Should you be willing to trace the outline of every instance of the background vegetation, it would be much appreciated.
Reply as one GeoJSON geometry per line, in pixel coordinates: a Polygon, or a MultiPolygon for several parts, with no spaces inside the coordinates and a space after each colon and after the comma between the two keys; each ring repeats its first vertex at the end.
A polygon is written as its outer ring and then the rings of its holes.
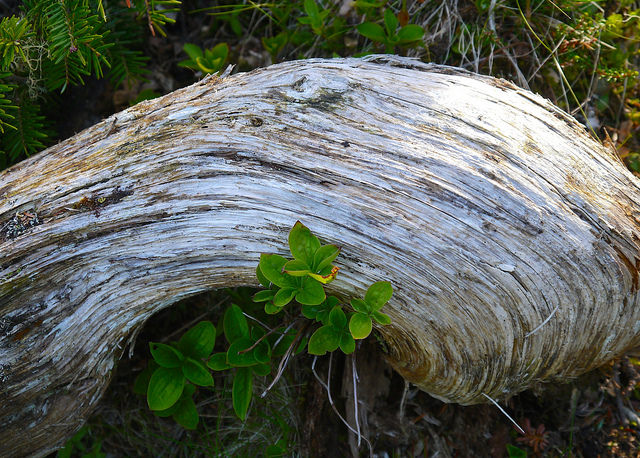
{"type": "MultiPolygon", "coordinates": [[[[314,57],[359,56],[369,53],[395,53],[505,78],[543,95],[584,123],[594,136],[613,145],[632,171],[640,173],[640,82],[640,2],[628,0],[444,0],[440,1],[382,0],[208,1],[190,0],[0,0],[0,170],[7,167],[142,99],[158,96],[234,65],[233,72],[246,71],[281,61],[314,57]]],[[[633,413],[639,407],[638,360],[629,357],[585,380],[537,398],[530,393],[513,399],[509,407],[528,433],[519,436],[493,408],[445,406],[413,390],[402,392],[403,382],[386,369],[377,371],[379,385],[388,387],[371,396],[371,408],[403,413],[394,423],[370,414],[369,436],[377,449],[403,455],[455,452],[484,456],[535,454],[591,456],[602,455],[635,456],[639,431],[633,413]]],[[[154,333],[148,329],[139,339],[133,359],[124,359],[104,405],[87,427],[70,443],[67,452],[99,454],[101,449],[117,455],[241,455],[322,452],[324,434],[335,434],[347,445],[347,430],[339,424],[322,390],[316,392],[308,369],[294,370],[268,402],[255,398],[246,424],[234,420],[226,390],[207,393],[197,401],[207,419],[195,432],[188,432],[147,412],[143,402],[130,391],[133,378],[145,364],[147,340],[162,341],[176,331],[175,323],[186,323],[202,314],[217,322],[223,302],[246,300],[248,292],[239,290],[193,298],[154,318],[154,333]],[[163,325],[169,315],[172,328],[163,325]]],[[[335,384],[339,387],[344,360],[334,363],[335,384]]],[[[218,388],[228,382],[216,380],[218,388]]]]}

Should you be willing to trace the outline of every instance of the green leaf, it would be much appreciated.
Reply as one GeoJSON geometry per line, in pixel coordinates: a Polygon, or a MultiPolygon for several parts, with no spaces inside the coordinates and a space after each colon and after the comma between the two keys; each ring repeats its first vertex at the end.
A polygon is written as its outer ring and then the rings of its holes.
{"type": "Polygon", "coordinates": [[[308,16],[312,18],[314,18],[318,16],[319,12],[318,6],[314,0],[304,0],[304,9],[308,16]]]}
{"type": "Polygon", "coordinates": [[[260,263],[256,268],[256,275],[261,285],[265,287],[265,288],[269,288],[271,283],[264,275],[261,270],[260,267],[260,263]]]}
{"type": "Polygon", "coordinates": [[[249,329],[247,321],[240,307],[233,303],[226,311],[223,320],[223,326],[225,335],[229,343],[231,343],[240,338],[245,337],[249,337],[249,329]]]}
{"type": "Polygon", "coordinates": [[[181,399],[177,404],[177,407],[173,414],[174,420],[186,429],[191,430],[195,430],[199,422],[199,417],[193,398],[189,397],[181,399]]]}
{"type": "Polygon", "coordinates": [[[333,326],[325,325],[315,331],[309,340],[308,345],[308,353],[315,355],[323,355],[328,351],[334,351],[340,346],[340,335],[333,326]]]}
{"type": "Polygon", "coordinates": [[[177,409],[180,401],[178,401],[170,407],[166,409],[157,411],[153,411],[154,415],[163,418],[171,416],[177,409]]]}
{"type": "Polygon", "coordinates": [[[255,342],[249,338],[241,338],[231,343],[227,352],[227,361],[231,366],[238,367],[245,367],[252,366],[258,363],[255,358],[253,351],[244,351],[251,347],[255,342]]]}
{"type": "Polygon", "coordinates": [[[354,350],[355,352],[355,342],[351,334],[347,333],[343,333],[341,337],[340,344],[340,348],[345,354],[349,354],[353,353],[354,350]]]}
{"type": "Polygon", "coordinates": [[[283,266],[284,272],[292,276],[305,276],[310,270],[309,266],[303,261],[297,259],[289,261],[283,266]]]}
{"type": "Polygon", "coordinates": [[[388,325],[391,323],[391,319],[387,314],[377,311],[376,311],[372,313],[373,320],[374,319],[378,324],[383,325],[388,325]]]}
{"type": "Polygon", "coordinates": [[[370,307],[364,300],[355,298],[350,300],[351,306],[354,310],[358,312],[369,313],[371,312],[370,307]]]}
{"type": "Polygon", "coordinates": [[[192,384],[200,386],[212,386],[214,383],[213,377],[202,362],[187,357],[182,367],[183,374],[192,384]]]}
{"type": "MultiPolygon", "coordinates": [[[[334,266],[326,274],[322,274],[308,273],[307,275],[323,284],[327,284],[331,282],[336,278],[339,268],[334,266]]],[[[327,271],[326,267],[324,270],[327,271]]]]}
{"type": "Polygon", "coordinates": [[[339,302],[338,298],[334,296],[328,296],[321,304],[308,306],[306,305],[302,307],[302,312],[305,317],[309,319],[314,319],[318,321],[323,322],[323,324],[328,324],[329,315],[331,311],[339,302]]]}
{"type": "Polygon", "coordinates": [[[151,410],[164,410],[172,406],[180,397],[184,388],[185,378],[180,368],[169,368],[161,367],[156,369],[150,379],[147,395],[147,399],[148,405],[151,410]]]}
{"type": "Polygon", "coordinates": [[[154,342],[149,342],[150,351],[155,361],[161,366],[167,368],[173,368],[180,367],[184,359],[183,354],[178,350],[170,345],[154,342]]]}
{"type": "Polygon", "coordinates": [[[326,297],[322,284],[310,277],[305,277],[301,288],[295,297],[298,302],[303,305],[316,305],[322,303],[326,297]]]}
{"type": "Polygon", "coordinates": [[[329,323],[333,326],[339,329],[344,329],[347,325],[347,320],[346,316],[344,312],[340,306],[336,306],[332,308],[332,309],[329,315],[329,323]]]}
{"type": "Polygon", "coordinates": [[[258,292],[252,297],[253,302],[263,302],[270,301],[274,298],[276,291],[272,290],[263,290],[258,292]]]}
{"type": "Polygon", "coordinates": [[[314,258],[315,251],[320,247],[320,243],[317,238],[317,237],[312,234],[310,230],[299,221],[297,221],[291,230],[288,238],[290,250],[295,259],[302,261],[308,265],[312,265],[314,258]]]}
{"type": "Polygon", "coordinates": [[[506,444],[507,453],[509,458],[527,458],[527,452],[524,450],[510,444],[506,444]]]}
{"type": "Polygon", "coordinates": [[[414,24],[410,24],[401,28],[398,33],[398,37],[401,43],[408,43],[422,40],[424,34],[424,30],[421,26],[414,24]]]}
{"type": "Polygon", "coordinates": [[[287,259],[281,256],[273,254],[262,254],[260,257],[260,268],[265,277],[272,283],[280,287],[295,287],[296,283],[294,278],[283,273],[283,268],[287,261],[287,259]]]}
{"type": "Polygon", "coordinates": [[[390,299],[393,293],[393,289],[389,281],[380,281],[372,284],[368,289],[365,296],[365,300],[370,306],[372,311],[377,311],[381,309],[390,299]]]}
{"type": "Polygon", "coordinates": [[[312,269],[314,272],[318,272],[330,265],[336,259],[340,252],[340,248],[334,245],[324,245],[317,249],[314,255],[312,269]]]}
{"type": "Polygon", "coordinates": [[[231,367],[227,362],[227,354],[228,353],[224,352],[214,354],[208,361],[207,365],[211,370],[220,371],[230,369],[231,367]]]}
{"type": "Polygon", "coordinates": [[[274,306],[281,308],[291,302],[298,291],[299,290],[295,288],[291,288],[287,287],[288,288],[283,288],[278,291],[273,298],[273,302],[274,306]]]}
{"type": "Polygon", "coordinates": [[[216,331],[215,327],[211,321],[201,321],[184,334],[178,342],[178,347],[183,353],[196,359],[205,358],[209,356],[213,350],[216,338],[216,331]]]}
{"type": "Polygon", "coordinates": [[[394,36],[399,22],[396,16],[391,9],[386,9],[384,13],[384,21],[387,34],[390,37],[394,36]]]}
{"type": "Polygon", "coordinates": [[[211,55],[217,58],[221,58],[223,62],[227,58],[229,50],[227,43],[223,42],[222,42],[214,46],[210,51],[211,55]]]}
{"type": "Polygon", "coordinates": [[[279,307],[273,304],[275,303],[272,302],[267,302],[265,305],[265,313],[271,315],[279,313],[282,309],[284,307],[279,307]]]}
{"type": "Polygon", "coordinates": [[[266,364],[270,361],[271,357],[271,350],[269,344],[264,340],[254,348],[253,353],[254,357],[256,361],[262,364],[266,364]]]}
{"type": "Polygon", "coordinates": [[[232,390],[232,397],[233,407],[236,414],[241,420],[245,420],[252,396],[252,386],[253,376],[251,368],[241,368],[237,370],[234,378],[232,390]]]}
{"type": "Polygon", "coordinates": [[[349,323],[349,329],[354,339],[363,339],[369,336],[372,330],[372,322],[371,318],[367,315],[363,313],[356,313],[351,316],[349,323]]]}
{"type": "Polygon", "coordinates": [[[255,375],[262,376],[266,376],[270,374],[271,372],[271,366],[267,364],[259,364],[251,367],[255,375]]]}
{"type": "Polygon", "coordinates": [[[364,22],[356,27],[359,33],[372,41],[384,43],[386,40],[386,36],[384,30],[380,25],[370,22],[364,22]]]}
{"type": "Polygon", "coordinates": [[[203,57],[203,53],[202,49],[198,46],[194,44],[190,43],[185,43],[183,47],[183,51],[194,61],[199,57],[203,57]]]}

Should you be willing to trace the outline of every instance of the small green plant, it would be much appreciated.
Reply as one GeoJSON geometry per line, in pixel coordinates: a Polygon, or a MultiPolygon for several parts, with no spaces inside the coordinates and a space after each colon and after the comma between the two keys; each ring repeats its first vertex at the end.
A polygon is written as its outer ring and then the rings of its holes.
{"type": "Polygon", "coordinates": [[[384,27],[374,22],[364,22],[356,27],[358,32],[365,37],[375,42],[384,44],[385,48],[385,52],[390,53],[394,51],[395,46],[410,47],[420,44],[424,34],[424,28],[415,24],[409,24],[402,26],[398,29],[400,22],[398,18],[390,9],[386,9],[383,17],[384,27]]]}
{"type": "Polygon", "coordinates": [[[190,58],[177,64],[182,67],[188,68],[208,74],[217,73],[222,69],[228,57],[229,49],[227,43],[218,43],[214,48],[204,50],[195,44],[187,43],[182,48],[190,58]]]}
{"type": "Polygon", "coordinates": [[[209,371],[232,371],[232,406],[238,418],[246,420],[253,394],[254,377],[270,375],[274,370],[273,359],[282,357],[282,361],[273,382],[277,381],[288,358],[306,349],[310,354],[321,355],[339,349],[347,355],[356,349],[355,341],[370,336],[374,323],[386,325],[391,322],[390,317],[379,310],[391,299],[393,291],[391,284],[386,281],[375,282],[368,289],[363,297],[350,300],[351,310],[340,304],[337,297],[326,295],[324,287],[336,278],[339,268],[332,264],[341,250],[334,244],[322,245],[317,237],[300,222],[295,223],[288,238],[292,260],[276,254],[262,254],[256,270],[257,278],[265,289],[256,293],[252,299],[255,304],[264,303],[264,316],[259,320],[250,316],[248,312],[235,303],[227,308],[217,332],[211,321],[201,321],[183,335],[179,341],[169,343],[151,342],[149,346],[153,358],[149,365],[136,379],[134,391],[146,395],[148,407],[157,415],[163,417],[171,416],[186,429],[197,428],[199,418],[193,398],[197,388],[213,389],[214,379],[209,371]],[[262,321],[275,321],[274,316],[286,309],[291,309],[293,304],[298,304],[289,323],[277,323],[273,328],[266,328],[262,321]],[[217,335],[222,331],[227,342],[220,351],[213,353],[217,335]],[[315,322],[317,328],[307,340],[315,322]]]}

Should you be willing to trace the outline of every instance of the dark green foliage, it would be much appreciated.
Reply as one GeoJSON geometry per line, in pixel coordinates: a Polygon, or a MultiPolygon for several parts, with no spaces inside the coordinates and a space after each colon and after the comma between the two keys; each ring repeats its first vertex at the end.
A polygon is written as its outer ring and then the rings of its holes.
{"type": "Polygon", "coordinates": [[[82,85],[87,77],[108,78],[115,87],[144,77],[147,59],[141,51],[145,27],[150,27],[149,32],[164,34],[163,26],[174,21],[166,15],[177,10],[178,1],[135,1],[131,8],[126,8],[115,0],[25,0],[19,13],[0,20],[0,135],[0,170],[44,148],[52,137],[51,124],[41,113],[40,105],[49,103],[51,92],[63,93],[71,86],[82,85]]]}

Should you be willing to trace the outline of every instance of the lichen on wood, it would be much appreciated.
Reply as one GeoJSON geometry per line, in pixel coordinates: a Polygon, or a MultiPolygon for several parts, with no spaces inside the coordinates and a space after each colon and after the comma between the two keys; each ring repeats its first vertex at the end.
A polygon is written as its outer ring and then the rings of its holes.
{"type": "Polygon", "coordinates": [[[580,124],[544,99],[504,81],[394,56],[371,56],[364,59],[311,60],[291,62],[225,78],[212,77],[158,99],[137,104],[0,174],[0,228],[26,208],[37,209],[38,222],[13,237],[0,237],[0,444],[0,456],[41,455],[60,446],[81,424],[99,400],[129,336],[154,313],[181,298],[214,288],[255,284],[254,271],[260,252],[284,252],[287,230],[299,219],[324,241],[342,245],[343,272],[331,286],[338,295],[360,294],[373,281],[388,279],[396,291],[386,310],[393,323],[379,330],[389,349],[389,360],[404,377],[439,399],[466,404],[502,399],[540,382],[569,380],[640,344],[638,183],[611,151],[592,138],[580,124]]]}

